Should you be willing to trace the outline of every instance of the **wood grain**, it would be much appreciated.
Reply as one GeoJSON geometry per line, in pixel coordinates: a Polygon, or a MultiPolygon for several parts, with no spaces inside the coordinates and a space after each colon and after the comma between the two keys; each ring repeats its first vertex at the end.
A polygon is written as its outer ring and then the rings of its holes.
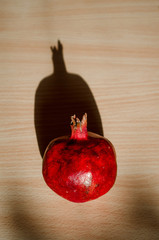
{"type": "Polygon", "coordinates": [[[141,0],[137,1],[129,0],[90,0],[81,1],[65,0],[60,1],[52,0],[25,1],[21,0],[0,0],[1,9],[0,14],[0,70],[0,157],[0,188],[1,220],[0,239],[4,240],[55,240],[71,239],[82,240],[96,239],[103,240],[116,240],[133,239],[155,240],[159,239],[159,121],[159,2],[155,0],[141,0]],[[63,44],[65,61],[68,72],[80,75],[88,84],[95,98],[101,117],[105,136],[112,141],[116,149],[118,166],[118,177],[115,185],[109,193],[99,199],[83,204],[74,204],[63,199],[51,191],[46,185],[41,175],[42,162],[37,141],[34,123],[34,115],[35,93],[40,81],[53,72],[50,48],[51,45],[56,45],[59,38],[63,44]]]}

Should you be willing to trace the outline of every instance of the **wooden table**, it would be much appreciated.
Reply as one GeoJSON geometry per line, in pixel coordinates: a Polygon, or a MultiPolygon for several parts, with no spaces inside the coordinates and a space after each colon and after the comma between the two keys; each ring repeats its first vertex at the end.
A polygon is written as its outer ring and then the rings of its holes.
{"type": "MultiPolygon", "coordinates": [[[[0,239],[5,240],[100,240],[150,240],[159,240],[159,1],[153,0],[141,0],[137,1],[129,0],[102,0],[82,1],[64,0],[60,1],[52,0],[27,1],[21,0],[1,0],[0,21],[0,48],[1,54],[0,61],[1,65],[0,70],[0,110],[1,114],[0,121],[0,186],[1,222],[0,239]],[[72,203],[62,198],[53,192],[46,186],[41,173],[42,166],[41,147],[38,143],[38,138],[35,118],[36,94],[40,82],[54,71],[50,46],[57,45],[58,38],[62,42],[64,50],[64,57],[67,70],[86,82],[93,95],[101,117],[104,134],[114,145],[117,153],[118,173],[116,183],[112,189],[105,195],[96,200],[81,204],[72,203]]],[[[65,108],[57,103],[55,107],[58,112],[64,112],[65,108]]],[[[57,121],[63,126],[63,120],[58,118],[54,111],[55,120],[54,125],[57,121]]],[[[46,91],[39,101],[42,105],[46,96],[46,91]]],[[[60,100],[62,95],[58,95],[60,100]]]]}

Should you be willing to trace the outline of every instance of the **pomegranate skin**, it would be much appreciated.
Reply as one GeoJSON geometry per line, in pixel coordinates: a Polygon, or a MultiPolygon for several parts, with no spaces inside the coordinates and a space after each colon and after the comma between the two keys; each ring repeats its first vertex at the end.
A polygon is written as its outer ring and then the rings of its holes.
{"type": "Polygon", "coordinates": [[[49,145],[45,152],[43,160],[43,176],[48,186],[55,192],[59,195],[68,200],[74,202],[80,203],[89,201],[97,198],[103,195],[109,191],[112,187],[114,185],[117,173],[117,169],[115,149],[114,148],[110,141],[94,133],[88,132],[86,137],[80,138],[71,138],[66,136],[59,138],[53,140],[49,145]]]}

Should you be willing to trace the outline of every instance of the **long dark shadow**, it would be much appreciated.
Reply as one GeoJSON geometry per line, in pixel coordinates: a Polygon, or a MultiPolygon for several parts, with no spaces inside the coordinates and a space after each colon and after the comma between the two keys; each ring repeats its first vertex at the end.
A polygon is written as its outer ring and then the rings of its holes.
{"type": "Polygon", "coordinates": [[[43,156],[45,150],[50,141],[55,138],[61,136],[70,134],[70,116],[76,114],[78,118],[82,119],[82,115],[86,112],[88,116],[88,131],[91,131],[101,135],[103,135],[103,131],[101,119],[99,111],[96,103],[92,93],[88,85],[79,75],[70,73],[67,72],[63,56],[63,47],[59,40],[58,43],[58,47],[51,47],[54,72],[53,74],[43,79],[40,83],[36,91],[35,98],[35,113],[34,111],[35,126],[38,144],[41,156],[43,156]]]}

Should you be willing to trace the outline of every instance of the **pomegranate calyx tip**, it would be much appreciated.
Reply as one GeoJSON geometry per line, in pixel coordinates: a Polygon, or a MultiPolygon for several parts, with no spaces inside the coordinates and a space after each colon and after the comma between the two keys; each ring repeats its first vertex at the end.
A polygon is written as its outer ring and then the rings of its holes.
{"type": "Polygon", "coordinates": [[[80,122],[79,118],[77,118],[75,114],[72,116],[71,117],[71,126],[72,132],[71,139],[87,139],[87,114],[86,112],[83,116],[81,121],[80,122]]]}

